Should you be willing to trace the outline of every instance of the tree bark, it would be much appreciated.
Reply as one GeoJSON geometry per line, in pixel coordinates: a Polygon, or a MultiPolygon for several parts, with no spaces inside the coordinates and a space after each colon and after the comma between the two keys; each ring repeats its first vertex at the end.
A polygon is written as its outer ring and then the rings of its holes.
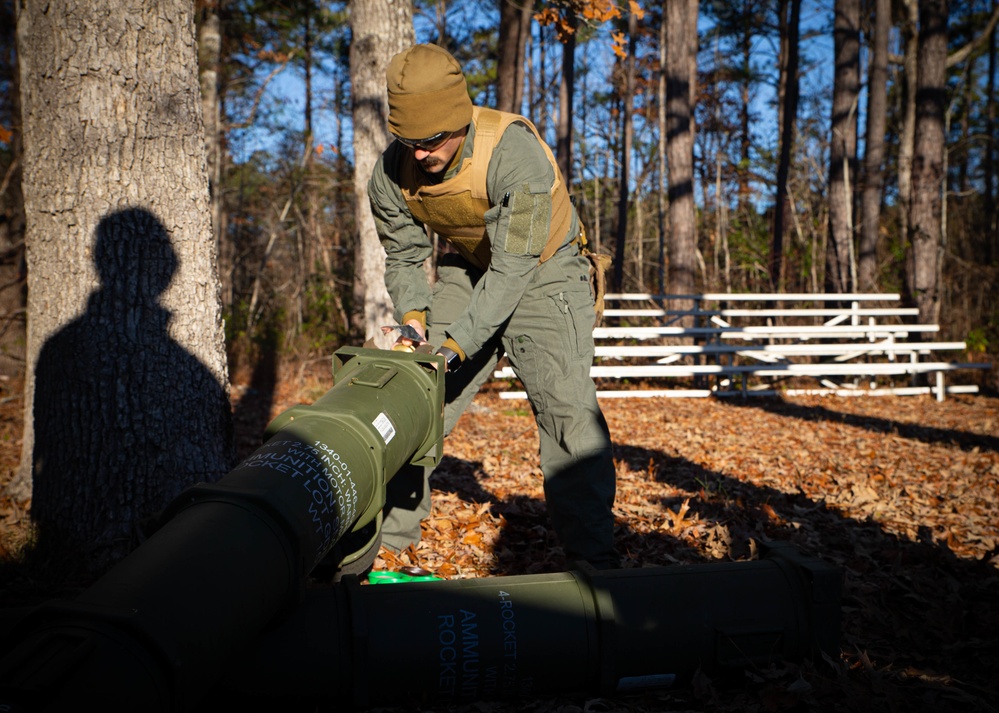
{"type": "Polygon", "coordinates": [[[695,292],[696,248],[696,219],[693,185],[693,154],[695,130],[693,109],[696,93],[697,22],[698,0],[666,2],[667,60],[666,72],[667,78],[667,148],[670,239],[668,248],[669,266],[669,292],[675,294],[691,294],[695,292]]]}
{"type": "Polygon", "coordinates": [[[573,189],[572,154],[573,132],[573,114],[575,79],[576,20],[574,12],[569,8],[567,20],[574,31],[562,40],[562,70],[559,88],[559,109],[556,133],[556,160],[570,195],[573,189]]]}
{"type": "Polygon", "coordinates": [[[917,66],[919,13],[917,0],[902,0],[905,13],[901,28],[904,45],[903,71],[905,79],[905,85],[902,129],[899,141],[898,180],[899,230],[904,239],[908,241],[909,227],[909,209],[912,193],[912,169],[916,116],[916,102],[918,71],[917,66]]]}
{"type": "Polygon", "coordinates": [[[529,34],[532,4],[526,0],[498,0],[500,18],[499,29],[496,94],[498,110],[515,113],[520,113],[522,105],[525,74],[525,63],[526,45],[529,34]]]}
{"type": "MultiPolygon", "coordinates": [[[[996,37],[997,32],[994,28],[989,37],[988,52],[988,75],[985,95],[986,107],[986,124],[987,136],[991,137],[986,147],[985,164],[985,205],[994,206],[999,193],[996,184],[999,144],[997,140],[996,101],[997,48],[996,37]]],[[[989,237],[987,243],[989,251],[985,260],[990,264],[999,257],[999,211],[994,210],[988,224],[989,237]]]]}
{"type": "Polygon", "coordinates": [[[187,486],[220,478],[233,466],[227,371],[200,102],[193,6],[182,0],[165,0],[157,4],[103,0],[69,6],[26,0],[19,3],[18,34],[24,126],[28,280],[29,284],[25,430],[21,472],[32,473],[32,516],[39,527],[39,543],[78,550],[79,561],[95,572],[131,550],[137,524],[159,511],[187,486]]]}
{"type": "Polygon", "coordinates": [[[24,271],[24,244],[25,222],[22,186],[23,151],[18,62],[15,46],[15,28],[14,3],[5,3],[0,8],[0,45],[2,53],[2,80],[10,90],[6,98],[0,97],[1,108],[0,126],[11,128],[6,155],[7,162],[0,160],[0,375],[7,377],[22,377],[25,365],[25,337],[26,277],[24,271]]]}
{"type": "Polygon", "coordinates": [[[856,149],[857,105],[859,93],[859,32],[860,0],[835,0],[834,47],[835,65],[830,144],[829,197],[829,239],[827,244],[825,284],[829,292],[844,293],[853,289],[853,191],[856,181],[856,149]]]}
{"type": "Polygon", "coordinates": [[[628,228],[628,209],[630,194],[630,168],[633,139],[633,115],[635,86],[635,58],[637,23],[635,14],[630,12],[628,20],[629,49],[625,62],[625,85],[622,100],[622,139],[620,161],[620,174],[617,207],[617,217],[614,274],[616,288],[620,291],[624,291],[624,271],[626,256],[626,239],[628,228]]]}
{"type": "Polygon", "coordinates": [[[799,93],[798,67],[799,61],[799,33],[801,0],[784,0],[780,5],[781,42],[783,49],[781,67],[783,94],[780,112],[780,143],[778,163],[774,223],[770,255],[770,276],[771,288],[775,293],[781,290],[783,283],[783,253],[788,211],[793,210],[788,201],[788,180],[794,147],[795,126],[797,118],[799,93]]]}
{"type": "Polygon", "coordinates": [[[937,323],[939,319],[940,298],[938,280],[938,270],[941,257],[941,224],[943,167],[945,146],[944,115],[946,108],[946,75],[948,0],[919,0],[919,39],[916,102],[916,116],[909,232],[910,251],[907,261],[907,289],[918,310],[920,322],[937,323]]]}
{"type": "Polygon", "coordinates": [[[667,224],[668,209],[667,192],[667,120],[666,115],[667,87],[666,82],[667,44],[666,23],[661,21],[658,34],[659,46],[659,70],[657,80],[657,125],[658,129],[657,150],[658,169],[657,192],[657,228],[659,247],[658,281],[657,286],[659,294],[665,294],[667,282],[666,270],[668,233],[667,224]]]}
{"type": "Polygon", "coordinates": [[[874,27],[870,42],[870,54],[864,168],[864,184],[862,198],[862,220],[858,261],[858,286],[861,291],[877,291],[877,250],[880,227],[883,180],[884,138],[886,128],[887,112],[888,42],[891,23],[891,0],[875,0],[874,27]]]}
{"type": "Polygon", "coordinates": [[[415,43],[411,3],[388,0],[354,0],[351,4],[351,22],[353,37],[350,49],[351,80],[353,89],[353,110],[355,169],[354,179],[355,209],[359,238],[355,261],[354,295],[356,305],[363,305],[363,328],[365,339],[374,340],[376,345],[387,347],[394,339],[381,333],[380,327],[393,322],[393,306],[385,285],[385,254],[377,235],[368,197],[367,185],[375,163],[392,139],[387,127],[388,106],[385,73],[391,57],[415,43]]]}

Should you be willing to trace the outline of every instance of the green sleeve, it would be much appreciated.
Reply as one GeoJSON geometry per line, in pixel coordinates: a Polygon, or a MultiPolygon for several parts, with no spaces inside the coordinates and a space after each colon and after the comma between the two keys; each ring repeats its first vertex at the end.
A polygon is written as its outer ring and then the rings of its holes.
{"type": "Polygon", "coordinates": [[[492,249],[490,266],[474,289],[467,311],[447,329],[448,336],[455,340],[466,353],[473,354],[507,321],[521,299],[538,265],[541,253],[547,241],[551,212],[551,190],[556,175],[537,137],[523,124],[513,124],[504,133],[495,147],[487,172],[487,190],[492,206],[486,213],[486,227],[492,249]]]}
{"type": "Polygon", "coordinates": [[[400,323],[404,314],[416,311],[425,312],[430,309],[431,291],[423,265],[432,253],[432,246],[426,231],[421,223],[414,218],[406,205],[399,187],[389,176],[386,170],[386,163],[392,164],[391,152],[386,152],[375,165],[368,186],[369,199],[378,237],[386,253],[385,284],[393,303],[395,317],[400,323]]]}

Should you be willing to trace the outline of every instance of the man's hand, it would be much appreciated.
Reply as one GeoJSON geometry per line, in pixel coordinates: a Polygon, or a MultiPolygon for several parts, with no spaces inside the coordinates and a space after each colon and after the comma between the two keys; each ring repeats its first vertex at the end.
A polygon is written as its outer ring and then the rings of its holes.
{"type": "Polygon", "coordinates": [[[383,333],[387,334],[393,331],[398,331],[400,335],[392,349],[402,351],[412,351],[420,345],[428,343],[425,337],[422,324],[416,320],[410,320],[402,325],[391,325],[381,327],[383,333]]]}

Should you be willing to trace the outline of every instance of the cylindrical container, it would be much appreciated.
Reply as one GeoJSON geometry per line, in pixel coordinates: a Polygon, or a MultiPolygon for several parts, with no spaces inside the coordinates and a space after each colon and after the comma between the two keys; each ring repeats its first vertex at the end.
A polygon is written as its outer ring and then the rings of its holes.
{"type": "Polygon", "coordinates": [[[226,689],[276,701],[302,699],[327,704],[331,710],[387,705],[441,704],[536,695],[583,693],[602,695],[687,682],[699,668],[708,673],[805,658],[822,651],[837,656],[839,643],[840,570],[782,544],[772,544],[761,561],[519,576],[375,586],[352,584],[311,592],[292,618],[264,634],[244,658],[237,659],[224,683],[226,689]]]}
{"type": "Polygon", "coordinates": [[[346,348],[334,358],[334,387],[313,405],[293,408],[270,425],[265,444],[216,484],[195,486],[178,497],[165,512],[163,527],[73,602],[43,605],[17,625],[0,645],[0,710],[60,711],[78,708],[149,712],[191,710],[215,683],[230,659],[246,649],[269,622],[298,606],[306,576],[345,534],[375,519],[384,503],[385,484],[405,462],[434,463],[441,453],[444,361],[438,356],[346,348]]]}

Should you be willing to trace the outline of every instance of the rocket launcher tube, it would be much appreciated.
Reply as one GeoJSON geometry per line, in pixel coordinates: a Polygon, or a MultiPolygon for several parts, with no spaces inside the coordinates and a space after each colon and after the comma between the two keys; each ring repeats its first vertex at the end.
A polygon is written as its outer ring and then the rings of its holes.
{"type": "Polygon", "coordinates": [[[605,696],[688,683],[698,669],[709,675],[820,655],[838,656],[841,571],[816,559],[803,557],[788,544],[772,543],[762,560],[606,571],[593,571],[358,587],[355,579],[333,589],[310,591],[295,615],[269,631],[232,666],[222,686],[227,695],[241,692],[257,702],[327,704],[330,709],[432,705],[544,695],[586,694],[605,696]]]}
{"type": "Polygon", "coordinates": [[[181,494],[166,510],[160,530],[72,602],[44,604],[22,620],[0,644],[0,709],[39,711],[74,709],[89,701],[107,710],[178,711],[191,709],[216,682],[228,660],[246,648],[270,622],[297,606],[303,595],[305,577],[345,534],[374,520],[384,503],[385,484],[406,462],[435,463],[442,451],[443,365],[441,356],[343,348],[334,359],[334,387],[313,405],[293,408],[269,426],[264,445],[216,484],[195,486],[181,494]]]}

